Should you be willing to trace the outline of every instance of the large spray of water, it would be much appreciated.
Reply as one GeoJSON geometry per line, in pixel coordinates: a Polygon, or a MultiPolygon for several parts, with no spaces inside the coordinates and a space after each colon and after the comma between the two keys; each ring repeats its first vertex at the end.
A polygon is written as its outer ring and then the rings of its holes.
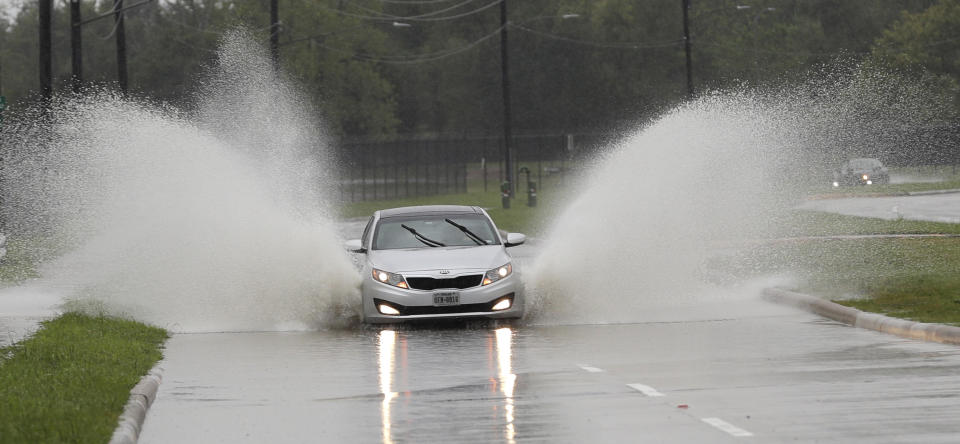
{"type": "Polygon", "coordinates": [[[539,322],[619,322],[673,320],[678,312],[704,312],[704,306],[726,297],[747,295],[743,290],[727,291],[712,284],[704,263],[721,248],[768,236],[784,212],[795,206],[805,184],[815,180],[826,184],[826,172],[845,155],[866,155],[907,147],[905,128],[920,127],[941,114],[921,85],[903,81],[902,77],[877,70],[851,70],[814,73],[808,83],[768,91],[746,90],[706,94],[663,115],[609,151],[590,167],[576,198],[562,211],[545,237],[544,247],[527,273],[533,316],[539,322]]]}
{"type": "Polygon", "coordinates": [[[328,206],[322,191],[329,182],[326,143],[314,117],[292,86],[273,75],[266,52],[239,31],[225,36],[217,63],[201,86],[195,112],[186,114],[102,92],[58,100],[47,118],[51,124],[15,129],[7,133],[6,200],[4,207],[9,224],[23,236],[57,240],[57,249],[65,253],[43,264],[44,285],[54,288],[74,305],[128,316],[181,331],[239,330],[313,327],[356,318],[358,278],[325,215],[328,206]]]}

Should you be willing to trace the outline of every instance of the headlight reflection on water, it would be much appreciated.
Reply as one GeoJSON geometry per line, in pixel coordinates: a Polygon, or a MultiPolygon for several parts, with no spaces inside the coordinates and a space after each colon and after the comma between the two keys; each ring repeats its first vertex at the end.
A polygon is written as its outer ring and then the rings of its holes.
{"type": "MultiPolygon", "coordinates": [[[[489,368],[493,371],[494,359],[496,363],[496,374],[491,379],[493,392],[502,394],[503,417],[504,427],[503,431],[504,441],[510,444],[516,444],[515,413],[514,393],[517,377],[512,368],[512,352],[513,330],[507,327],[494,330],[493,337],[487,340],[494,343],[488,342],[488,356],[489,368]]],[[[392,425],[392,402],[399,396],[399,392],[395,391],[394,380],[397,362],[398,335],[396,331],[383,329],[378,334],[377,350],[379,361],[379,387],[383,398],[381,404],[381,425],[382,443],[394,444],[392,425]]],[[[401,369],[406,367],[406,349],[407,341],[400,337],[399,344],[401,355],[401,369]]]]}
{"type": "Polygon", "coordinates": [[[512,372],[512,329],[508,327],[495,330],[496,345],[498,369],[498,379],[500,391],[504,397],[505,429],[505,438],[508,443],[514,444],[516,432],[514,424],[514,400],[513,398],[517,375],[512,372]]]}
{"type": "Polygon", "coordinates": [[[393,444],[391,425],[391,401],[399,395],[392,390],[395,361],[396,332],[392,330],[381,330],[379,334],[378,350],[379,360],[379,370],[380,390],[383,395],[381,406],[382,430],[383,444],[393,444]]]}

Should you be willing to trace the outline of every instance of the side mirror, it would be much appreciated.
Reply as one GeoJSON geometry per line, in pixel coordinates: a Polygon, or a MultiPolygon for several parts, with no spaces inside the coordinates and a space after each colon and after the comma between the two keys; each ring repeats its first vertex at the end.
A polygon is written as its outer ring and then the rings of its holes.
{"type": "Polygon", "coordinates": [[[508,233],[506,237],[506,241],[504,245],[506,247],[511,247],[521,245],[525,243],[526,237],[523,233],[508,233]]]}
{"type": "Polygon", "coordinates": [[[344,242],[344,247],[349,251],[355,253],[366,253],[366,249],[362,247],[362,243],[360,239],[353,239],[344,242]]]}

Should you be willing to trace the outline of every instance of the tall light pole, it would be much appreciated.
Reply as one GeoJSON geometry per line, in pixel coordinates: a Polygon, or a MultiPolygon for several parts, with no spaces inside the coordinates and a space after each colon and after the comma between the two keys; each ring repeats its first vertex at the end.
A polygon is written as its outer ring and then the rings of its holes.
{"type": "Polygon", "coordinates": [[[504,175],[505,180],[508,184],[510,197],[512,198],[514,194],[513,168],[511,144],[512,140],[511,125],[510,90],[509,80],[507,14],[507,0],[501,0],[500,4],[501,44],[501,76],[503,107],[504,166],[506,171],[504,175]]]}

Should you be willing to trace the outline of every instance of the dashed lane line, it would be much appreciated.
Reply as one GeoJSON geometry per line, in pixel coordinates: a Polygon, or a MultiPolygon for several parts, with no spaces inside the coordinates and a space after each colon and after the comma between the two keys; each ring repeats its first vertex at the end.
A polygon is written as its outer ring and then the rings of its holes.
{"type": "Polygon", "coordinates": [[[599,368],[583,364],[579,364],[578,366],[582,369],[588,372],[595,373],[605,372],[604,371],[604,370],[599,368]]]}
{"type": "Polygon", "coordinates": [[[735,426],[719,418],[713,417],[708,418],[702,418],[701,420],[706,423],[735,437],[749,437],[754,435],[751,432],[735,426]]]}
{"type": "Polygon", "coordinates": [[[646,385],[640,384],[627,384],[627,386],[636,390],[640,392],[649,397],[659,397],[666,396],[662,393],[661,393],[652,387],[646,385]]]}

